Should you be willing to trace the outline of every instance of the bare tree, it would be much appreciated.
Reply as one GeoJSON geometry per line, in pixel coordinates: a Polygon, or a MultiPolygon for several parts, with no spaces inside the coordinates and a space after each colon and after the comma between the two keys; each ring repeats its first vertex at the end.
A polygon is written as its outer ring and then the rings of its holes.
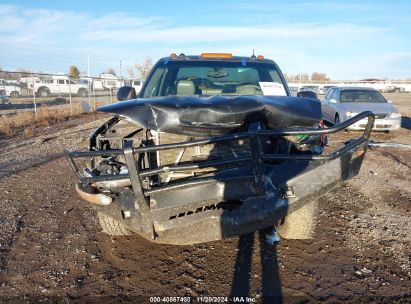
{"type": "Polygon", "coordinates": [[[7,73],[3,71],[3,70],[0,66],[0,78],[6,78],[7,77],[7,73]]]}
{"type": "Polygon", "coordinates": [[[109,74],[113,74],[111,75],[117,76],[116,73],[116,71],[112,68],[110,67],[106,69],[104,73],[109,74]]]}
{"type": "Polygon", "coordinates": [[[286,80],[287,81],[291,81],[291,74],[285,73],[284,72],[284,77],[286,80]]]}
{"type": "Polygon", "coordinates": [[[330,79],[331,78],[327,77],[326,73],[314,72],[313,72],[311,76],[311,80],[314,81],[329,81],[330,79]]]}
{"type": "Polygon", "coordinates": [[[297,74],[292,74],[284,73],[284,75],[285,79],[289,82],[295,82],[299,80],[299,75],[297,74]]]}
{"type": "Polygon", "coordinates": [[[17,68],[17,70],[16,71],[20,73],[32,73],[29,69],[23,68],[17,68]]]}
{"type": "Polygon", "coordinates": [[[153,65],[151,57],[146,57],[141,64],[137,63],[135,66],[136,68],[140,73],[140,78],[144,80],[148,77],[148,75],[152,68],[152,64],[153,65]]]}
{"type": "Polygon", "coordinates": [[[308,82],[310,79],[309,75],[306,73],[303,73],[300,75],[298,75],[300,81],[300,78],[302,82],[308,82]]]}
{"type": "Polygon", "coordinates": [[[135,78],[133,67],[127,67],[127,71],[129,78],[135,78]]]}
{"type": "Polygon", "coordinates": [[[78,79],[80,75],[80,72],[78,68],[74,65],[70,66],[70,68],[69,73],[70,77],[78,79]]]}
{"type": "Polygon", "coordinates": [[[295,74],[289,74],[285,73],[284,76],[288,82],[300,82],[298,81],[306,82],[310,80],[310,78],[308,74],[306,73],[299,74],[301,73],[295,74]]]}
{"type": "Polygon", "coordinates": [[[22,77],[29,77],[32,73],[29,69],[21,68],[17,68],[17,70],[16,70],[19,75],[20,79],[22,77]]]}

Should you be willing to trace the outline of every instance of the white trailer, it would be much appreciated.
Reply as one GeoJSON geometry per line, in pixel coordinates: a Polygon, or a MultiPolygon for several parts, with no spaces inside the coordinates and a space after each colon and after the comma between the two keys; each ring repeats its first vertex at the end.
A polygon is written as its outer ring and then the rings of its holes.
{"type": "Polygon", "coordinates": [[[137,94],[139,93],[144,83],[144,80],[138,79],[127,79],[124,84],[128,86],[130,86],[134,88],[137,94]]]}
{"type": "Polygon", "coordinates": [[[112,91],[116,90],[122,86],[123,86],[124,81],[120,79],[116,76],[112,74],[108,74],[104,73],[100,75],[100,78],[93,78],[92,85],[93,90],[96,91],[112,91]]]}

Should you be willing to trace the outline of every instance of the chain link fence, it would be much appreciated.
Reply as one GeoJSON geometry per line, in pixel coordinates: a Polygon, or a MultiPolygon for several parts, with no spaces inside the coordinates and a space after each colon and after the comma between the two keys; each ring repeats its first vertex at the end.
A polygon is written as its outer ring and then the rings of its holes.
{"type": "Polygon", "coordinates": [[[124,85],[130,85],[135,87],[138,92],[140,90],[143,82],[137,79],[123,79],[111,74],[103,74],[99,77],[83,77],[75,78],[59,74],[53,74],[0,71],[0,119],[1,127],[0,132],[7,133],[6,129],[24,127],[30,125],[31,123],[54,118],[63,118],[95,111],[100,106],[116,102],[117,100],[116,95],[118,88],[124,85]]]}
{"type": "Polygon", "coordinates": [[[34,73],[10,72],[1,71],[0,74],[0,107],[1,111],[6,111],[33,110],[35,114],[39,108],[67,105],[74,111],[74,108],[79,105],[90,111],[94,111],[97,107],[105,104],[115,102],[117,89],[123,85],[137,83],[142,81],[127,79],[122,79],[110,74],[102,74],[102,77],[83,77],[75,79],[66,75],[34,73]]]}
{"type": "MultiPolygon", "coordinates": [[[[33,122],[53,118],[61,118],[94,111],[100,106],[116,102],[117,89],[124,85],[131,85],[139,92],[144,81],[137,79],[123,79],[111,74],[102,74],[98,77],[81,77],[75,78],[60,74],[54,74],[19,72],[0,71],[0,133],[10,126],[17,128],[29,125],[33,122]]],[[[307,82],[289,82],[289,86],[293,95],[300,90],[309,89],[320,95],[325,94],[328,88],[334,86],[363,86],[372,87],[384,93],[411,93],[411,81],[395,81],[370,79],[359,81],[348,80],[344,81],[333,81],[321,82],[317,81],[307,82]]]]}

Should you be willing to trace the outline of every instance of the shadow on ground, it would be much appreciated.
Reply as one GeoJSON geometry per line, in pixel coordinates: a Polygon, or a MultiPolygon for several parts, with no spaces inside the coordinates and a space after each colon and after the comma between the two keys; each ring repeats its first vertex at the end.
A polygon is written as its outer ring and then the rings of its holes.
{"type": "MultiPolygon", "coordinates": [[[[270,245],[267,243],[265,238],[266,234],[272,231],[272,228],[257,232],[259,240],[259,246],[261,262],[261,270],[256,269],[252,272],[260,274],[261,272],[260,301],[262,303],[282,303],[283,301],[279,271],[276,245],[270,245]]],[[[230,298],[235,302],[237,297],[251,297],[250,292],[252,257],[255,245],[254,242],[255,237],[254,234],[246,234],[239,237],[237,256],[234,268],[233,278],[231,287],[230,298]]]]}

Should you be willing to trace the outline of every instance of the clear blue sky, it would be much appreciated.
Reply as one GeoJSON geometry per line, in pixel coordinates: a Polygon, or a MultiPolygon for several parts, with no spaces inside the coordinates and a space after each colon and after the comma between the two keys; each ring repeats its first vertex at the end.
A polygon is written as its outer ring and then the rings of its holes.
{"type": "Polygon", "coordinates": [[[76,1],[19,1],[0,1],[0,67],[5,70],[14,70],[20,68],[53,73],[68,71],[70,65],[77,65],[81,71],[87,71],[87,55],[90,54],[90,71],[95,76],[110,66],[120,73],[119,64],[122,60],[122,74],[127,75],[126,69],[150,55],[154,60],[172,53],[198,54],[202,52],[230,52],[236,55],[251,55],[253,49],[278,63],[284,72],[295,74],[301,71],[311,73],[315,71],[324,72],[335,79],[358,79],[371,77],[386,78],[411,78],[411,1],[242,1],[76,1]]]}

